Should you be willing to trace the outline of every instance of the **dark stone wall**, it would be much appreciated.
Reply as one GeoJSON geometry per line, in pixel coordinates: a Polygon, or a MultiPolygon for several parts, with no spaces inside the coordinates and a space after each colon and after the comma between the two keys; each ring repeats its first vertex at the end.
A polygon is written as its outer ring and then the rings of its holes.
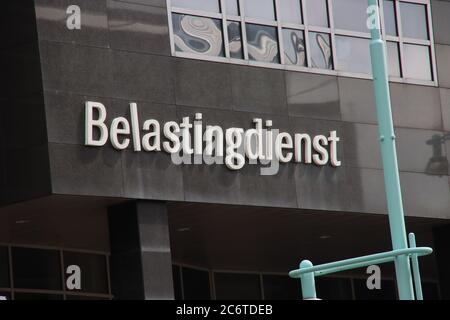
{"type": "Polygon", "coordinates": [[[25,1],[9,1],[2,4],[0,33],[2,40],[0,44],[0,62],[1,66],[0,79],[0,114],[0,204],[9,203],[37,197],[50,194],[49,160],[48,156],[46,123],[38,43],[34,5],[33,1],[23,0],[25,1]]]}
{"type": "MultiPolygon", "coordinates": [[[[35,0],[46,120],[52,191],[58,194],[90,195],[144,199],[169,200],[378,213],[386,213],[386,206],[371,81],[365,80],[183,59],[172,57],[170,51],[166,6],[165,1],[145,0],[35,0]],[[137,102],[141,118],[155,118],[161,121],[178,120],[199,111],[203,112],[205,122],[229,127],[234,126],[250,127],[255,116],[274,120],[274,127],[291,132],[324,133],[336,128],[342,140],[339,155],[344,165],[338,168],[285,164],[276,176],[259,176],[259,166],[248,166],[235,173],[222,166],[188,165],[175,167],[166,153],[135,153],[131,149],[120,153],[108,145],[101,148],[88,148],[83,145],[84,105],[85,100],[101,101],[107,107],[110,118],[127,114],[129,101],[137,102]],[[77,3],[82,9],[82,30],[69,31],[66,27],[66,7],[77,3]]],[[[448,167],[432,168],[433,147],[427,143],[435,135],[441,136],[450,130],[450,74],[446,64],[450,59],[450,44],[448,30],[449,2],[432,1],[440,88],[396,83],[391,84],[394,119],[397,128],[399,160],[406,215],[445,218],[450,218],[450,198],[448,167]]],[[[441,155],[446,159],[450,141],[441,147],[441,155]]]]}

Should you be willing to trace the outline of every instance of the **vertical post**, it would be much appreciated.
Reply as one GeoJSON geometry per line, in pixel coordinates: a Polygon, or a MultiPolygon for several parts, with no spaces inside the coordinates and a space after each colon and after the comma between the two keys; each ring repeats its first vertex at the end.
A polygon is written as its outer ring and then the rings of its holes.
{"type": "MultiPolygon", "coordinates": [[[[317,300],[316,290],[315,285],[315,279],[314,272],[310,272],[301,275],[301,281],[302,295],[304,300],[317,300]]],[[[300,264],[300,269],[303,269],[313,267],[313,264],[308,260],[303,260],[300,264]]]]}
{"type": "MultiPolygon", "coordinates": [[[[405,249],[408,247],[407,242],[401,191],[396,151],[394,130],[391,107],[385,44],[381,37],[379,11],[377,0],[368,0],[369,7],[367,11],[369,15],[368,26],[370,29],[372,39],[370,45],[371,58],[377,114],[384,174],[385,188],[387,198],[388,212],[393,249],[405,249]],[[375,24],[371,24],[374,20],[375,24]]],[[[403,255],[396,258],[395,265],[399,297],[402,300],[413,300],[414,298],[410,266],[408,257],[403,255]]]]}
{"type": "MultiPolygon", "coordinates": [[[[423,295],[421,283],[421,279],[419,265],[418,258],[417,254],[412,254],[412,267],[414,279],[414,284],[416,296],[417,300],[423,300],[423,295]]],[[[409,233],[409,244],[410,248],[415,248],[416,246],[416,241],[414,233],[409,233]]]]}
{"type": "Polygon", "coordinates": [[[167,206],[166,202],[150,201],[131,201],[108,207],[108,216],[111,251],[111,275],[112,293],[115,299],[122,300],[170,300],[174,298],[170,241],[167,211],[167,206]]]}

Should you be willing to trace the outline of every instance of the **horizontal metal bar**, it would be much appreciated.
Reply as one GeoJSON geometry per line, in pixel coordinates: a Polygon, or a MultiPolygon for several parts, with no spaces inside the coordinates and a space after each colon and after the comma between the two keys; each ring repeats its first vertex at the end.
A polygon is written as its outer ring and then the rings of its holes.
{"type": "Polygon", "coordinates": [[[396,257],[403,255],[417,254],[417,256],[422,256],[430,254],[434,251],[430,248],[426,247],[421,247],[417,248],[411,248],[401,249],[370,255],[328,263],[307,268],[294,270],[289,273],[290,278],[299,278],[303,274],[313,272],[326,271],[331,269],[335,272],[343,271],[370,265],[374,264],[374,262],[383,263],[391,261],[396,257]]]}
{"type": "Polygon", "coordinates": [[[366,267],[370,265],[377,265],[390,262],[394,262],[395,261],[395,257],[390,257],[386,258],[375,260],[368,262],[364,262],[356,263],[345,266],[327,269],[326,270],[318,271],[315,272],[315,276],[322,276],[335,273],[358,268],[366,267]]]}

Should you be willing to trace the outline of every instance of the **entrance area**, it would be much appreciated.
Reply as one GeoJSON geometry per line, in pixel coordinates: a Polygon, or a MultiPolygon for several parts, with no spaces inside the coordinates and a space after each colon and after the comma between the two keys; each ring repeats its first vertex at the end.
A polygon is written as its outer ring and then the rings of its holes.
{"type": "MultiPolygon", "coordinates": [[[[174,263],[174,277],[176,298],[189,299],[301,299],[300,282],[290,278],[286,275],[291,269],[296,269],[301,260],[308,259],[317,264],[374,253],[391,250],[388,220],[387,216],[358,213],[331,212],[201,204],[171,204],[169,213],[172,254],[174,263]]],[[[381,290],[369,290],[366,285],[368,275],[365,269],[339,273],[330,277],[319,277],[316,282],[318,297],[322,299],[397,299],[393,264],[381,265],[381,290]]],[[[421,268],[425,299],[440,299],[440,294],[435,256],[421,258],[421,268]]],[[[409,232],[415,232],[421,246],[433,246],[433,228],[445,222],[440,220],[416,218],[407,218],[407,228],[409,232]]]]}
{"type": "MultiPolygon", "coordinates": [[[[166,281],[172,286],[175,299],[301,299],[300,282],[286,276],[290,270],[296,269],[301,260],[308,259],[317,264],[384,251],[391,249],[387,215],[286,209],[194,203],[172,203],[162,204],[167,210],[167,222],[157,220],[157,224],[165,223],[170,236],[169,267],[160,273],[173,276],[166,281]]],[[[112,233],[133,234],[130,225],[110,228],[109,208],[126,203],[134,203],[124,199],[54,196],[0,208],[0,295],[9,299],[116,299],[111,272],[115,252],[111,248],[112,233]],[[75,265],[81,269],[80,287],[68,286],[68,279],[74,273],[67,268],[75,265]]],[[[317,292],[320,299],[397,299],[393,265],[381,265],[381,290],[368,290],[366,284],[368,274],[362,269],[317,279],[317,292]]],[[[436,253],[420,260],[425,300],[444,298],[439,285],[439,265],[436,253]]],[[[446,220],[406,217],[407,230],[416,234],[418,245],[435,247],[435,229],[446,224],[446,220]]],[[[152,201],[144,201],[144,215],[151,215],[152,201]]],[[[158,255],[153,254],[145,262],[153,268],[152,259],[158,255]]],[[[119,214],[126,216],[132,213],[125,210],[119,214]]]]}

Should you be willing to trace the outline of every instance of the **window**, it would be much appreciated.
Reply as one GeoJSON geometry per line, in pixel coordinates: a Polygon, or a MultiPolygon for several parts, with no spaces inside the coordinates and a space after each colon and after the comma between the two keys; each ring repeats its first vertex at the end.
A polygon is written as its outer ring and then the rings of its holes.
{"type": "MultiPolygon", "coordinates": [[[[74,265],[79,267],[81,271],[81,290],[76,289],[70,290],[66,287],[66,291],[80,292],[95,293],[108,294],[109,290],[108,286],[107,267],[106,258],[104,255],[76,252],[71,252],[63,251],[64,264],[64,268],[66,271],[68,267],[74,265]]],[[[70,275],[66,273],[65,280],[67,281],[70,275]]]]}
{"type": "Polygon", "coordinates": [[[278,46],[277,31],[275,27],[266,26],[255,24],[246,24],[247,42],[248,51],[249,59],[254,61],[279,63],[278,46]]]}
{"type": "Polygon", "coordinates": [[[58,248],[31,248],[19,246],[6,246],[0,246],[0,297],[4,297],[9,300],[62,300],[111,299],[108,256],[106,253],[97,253],[78,251],[68,251],[58,248]],[[69,287],[68,283],[77,283],[79,275],[80,289],[69,287]],[[79,266],[77,276],[74,277],[76,271],[68,266],[79,266]]]}
{"type": "Polygon", "coordinates": [[[261,283],[260,276],[256,274],[223,273],[214,273],[215,288],[217,300],[259,300],[262,298],[261,293],[261,283]]]}
{"type": "Polygon", "coordinates": [[[302,13],[301,4],[300,0],[285,0],[280,2],[280,15],[279,19],[283,22],[289,23],[293,23],[302,24],[302,13]]]}
{"type": "Polygon", "coordinates": [[[369,39],[336,35],[336,41],[337,63],[336,70],[348,71],[358,73],[371,74],[370,50],[369,49],[370,41],[369,39]]]}
{"type": "Polygon", "coordinates": [[[172,18],[174,33],[174,40],[177,51],[189,52],[203,55],[218,56],[223,56],[223,40],[221,24],[219,19],[215,19],[181,14],[173,14],[172,18]]]}
{"type": "Polygon", "coordinates": [[[308,21],[308,25],[313,26],[329,27],[328,15],[327,0],[304,0],[306,8],[306,14],[308,21]]]}
{"type": "MultiPolygon", "coordinates": [[[[0,288],[9,288],[10,286],[10,281],[9,264],[8,249],[9,248],[1,246],[3,247],[0,247],[0,288]]],[[[2,295],[0,292],[0,296],[2,295]]]]}
{"type": "Polygon", "coordinates": [[[175,7],[180,7],[184,8],[201,10],[211,12],[220,12],[219,0],[172,0],[172,6],[175,7]]]}
{"type": "Polygon", "coordinates": [[[283,29],[284,52],[285,56],[285,63],[291,65],[306,66],[306,58],[305,49],[304,34],[302,30],[287,29],[283,29]]]}
{"type": "Polygon", "coordinates": [[[17,288],[40,289],[55,290],[62,290],[61,277],[61,269],[59,252],[55,250],[46,250],[26,248],[12,248],[12,257],[14,281],[14,286],[17,288]]]}
{"type": "Polygon", "coordinates": [[[333,0],[333,4],[334,26],[337,29],[356,31],[364,33],[364,32],[368,32],[366,25],[367,17],[366,9],[367,11],[367,1],[363,0],[333,0]]]}
{"type": "Polygon", "coordinates": [[[210,287],[209,272],[207,271],[194,269],[192,268],[182,267],[183,290],[184,300],[207,300],[211,299],[210,292],[210,287]]]}
{"type": "MultiPolygon", "coordinates": [[[[196,0],[167,0],[171,7],[168,13],[171,24],[171,42],[173,55],[182,57],[286,69],[364,78],[371,78],[370,35],[366,25],[367,17],[367,2],[360,0],[196,0]]],[[[379,0],[382,35],[386,43],[389,75],[393,81],[432,85],[436,85],[434,48],[430,8],[430,0],[379,0]]]]}

